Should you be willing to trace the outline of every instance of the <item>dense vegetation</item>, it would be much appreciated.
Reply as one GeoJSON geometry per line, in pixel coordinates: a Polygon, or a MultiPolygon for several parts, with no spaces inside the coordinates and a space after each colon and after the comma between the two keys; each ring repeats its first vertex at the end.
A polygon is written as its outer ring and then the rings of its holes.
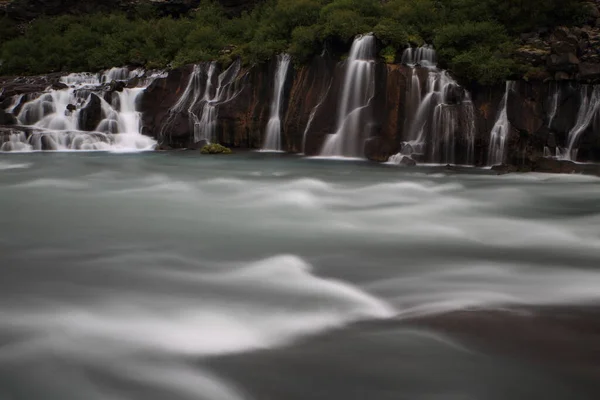
{"type": "Polygon", "coordinates": [[[356,34],[373,31],[383,44],[381,56],[392,62],[407,44],[432,43],[438,50],[441,63],[463,78],[490,84],[518,72],[522,68],[509,56],[520,33],[557,25],[577,23],[585,13],[581,0],[273,0],[266,0],[252,11],[233,18],[227,17],[217,3],[207,0],[190,15],[177,18],[155,16],[151,7],[140,7],[136,13],[69,16],[37,19],[28,25],[23,33],[19,32],[17,25],[7,20],[0,20],[0,74],[31,74],[58,71],[96,70],[118,65],[133,64],[156,68],[216,59],[225,63],[240,55],[246,64],[264,61],[281,52],[290,52],[297,62],[303,62],[321,51],[326,42],[333,49],[345,49],[356,34]]]}

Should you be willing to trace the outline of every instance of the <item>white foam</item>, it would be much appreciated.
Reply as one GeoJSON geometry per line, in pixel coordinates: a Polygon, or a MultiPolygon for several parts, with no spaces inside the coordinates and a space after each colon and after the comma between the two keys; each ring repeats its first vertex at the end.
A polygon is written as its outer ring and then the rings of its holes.
{"type": "Polygon", "coordinates": [[[166,270],[160,278],[161,282],[175,281],[198,285],[199,297],[194,299],[185,296],[165,298],[152,293],[134,295],[116,293],[103,301],[88,307],[72,305],[59,305],[43,311],[27,312],[20,310],[2,315],[0,324],[31,331],[37,338],[43,338],[55,348],[80,353],[148,351],[203,356],[212,356],[284,345],[302,336],[314,334],[360,320],[392,318],[396,312],[388,304],[350,284],[332,279],[320,278],[312,274],[312,267],[298,257],[289,255],[265,259],[247,266],[233,268],[224,273],[189,274],[166,270]],[[218,295],[203,298],[201,293],[209,289],[218,295]]]}
{"type": "Polygon", "coordinates": [[[2,170],[23,169],[27,169],[31,167],[33,165],[30,163],[11,163],[0,161],[0,171],[2,170]]]}

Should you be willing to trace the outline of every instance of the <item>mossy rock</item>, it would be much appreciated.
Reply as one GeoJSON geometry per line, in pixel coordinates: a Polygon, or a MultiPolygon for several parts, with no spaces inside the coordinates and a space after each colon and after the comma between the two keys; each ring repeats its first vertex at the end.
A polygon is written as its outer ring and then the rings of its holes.
{"type": "Polygon", "coordinates": [[[201,150],[201,154],[230,154],[232,153],[231,149],[216,143],[211,143],[213,144],[208,144],[204,146],[201,150]]]}

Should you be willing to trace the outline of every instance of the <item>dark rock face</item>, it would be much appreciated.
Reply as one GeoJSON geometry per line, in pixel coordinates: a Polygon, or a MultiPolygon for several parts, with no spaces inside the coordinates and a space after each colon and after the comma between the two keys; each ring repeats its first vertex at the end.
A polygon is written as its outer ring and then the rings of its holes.
{"type": "Polygon", "coordinates": [[[159,139],[160,144],[175,147],[186,147],[191,132],[187,114],[182,113],[175,116],[170,125],[163,134],[163,130],[167,122],[170,110],[177,102],[185,90],[193,68],[189,65],[188,67],[174,70],[170,72],[166,78],[161,78],[154,81],[145,91],[141,101],[141,109],[144,111],[142,121],[142,133],[149,136],[159,139]]]}
{"type": "Polygon", "coordinates": [[[101,99],[97,95],[92,93],[88,101],[84,107],[80,110],[79,119],[79,125],[83,130],[88,131],[94,131],[98,126],[102,119],[102,106],[101,99]]]}
{"type": "MultiPolygon", "coordinates": [[[[575,82],[520,82],[515,83],[508,95],[507,114],[509,123],[505,154],[507,163],[518,170],[547,170],[544,165],[537,167],[533,160],[541,159],[547,152],[554,154],[567,146],[568,134],[576,124],[582,100],[582,85],[575,82]],[[558,90],[560,94],[553,104],[553,96],[558,90]]],[[[285,151],[310,155],[319,155],[327,136],[336,130],[339,99],[343,83],[342,64],[326,56],[314,58],[312,63],[290,72],[285,85],[282,109],[282,146],[285,151]]],[[[377,63],[375,70],[375,95],[361,121],[364,138],[363,156],[372,161],[383,162],[404,148],[406,155],[411,155],[415,149],[407,152],[407,120],[414,116],[415,106],[409,107],[408,93],[413,70],[403,65],[377,63]]],[[[218,106],[216,135],[218,142],[233,148],[261,148],[269,115],[275,69],[274,62],[240,70],[232,85],[238,93],[233,99],[218,106]]],[[[505,85],[491,87],[476,86],[469,88],[473,105],[471,114],[465,113],[459,102],[465,101],[465,90],[459,86],[451,87],[446,91],[448,112],[460,119],[455,131],[447,132],[454,139],[455,164],[487,165],[491,130],[498,118],[505,85]],[[475,126],[474,138],[466,137],[471,125],[475,126]]],[[[193,67],[189,66],[171,72],[168,77],[156,80],[147,90],[142,99],[144,133],[159,139],[162,145],[175,148],[193,148],[193,128],[187,108],[174,113],[172,108],[178,102],[188,83],[193,67]]],[[[579,138],[579,160],[600,161],[600,135],[595,134],[594,123],[590,123],[579,138]]],[[[423,153],[411,158],[424,162],[433,151],[439,153],[444,149],[435,143],[427,143],[423,153]]],[[[421,87],[425,87],[430,71],[417,69],[421,87]]],[[[596,125],[600,126],[599,116],[596,125]]]]}
{"type": "Polygon", "coordinates": [[[2,109],[0,109],[0,125],[9,126],[17,124],[17,120],[15,116],[11,114],[6,112],[2,109]]]}

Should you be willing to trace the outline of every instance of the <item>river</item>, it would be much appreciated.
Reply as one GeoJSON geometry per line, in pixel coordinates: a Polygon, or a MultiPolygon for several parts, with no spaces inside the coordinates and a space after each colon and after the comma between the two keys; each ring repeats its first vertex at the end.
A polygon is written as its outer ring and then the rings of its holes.
{"type": "Polygon", "coordinates": [[[600,179],[595,177],[533,174],[496,176],[486,170],[449,171],[442,167],[403,168],[357,161],[337,161],[260,153],[243,153],[230,156],[200,156],[192,152],[120,154],[78,152],[13,154],[0,156],[0,398],[4,400],[117,400],[242,399],[268,400],[323,399],[597,399],[600,392],[600,319],[595,311],[600,299],[600,179]]]}

